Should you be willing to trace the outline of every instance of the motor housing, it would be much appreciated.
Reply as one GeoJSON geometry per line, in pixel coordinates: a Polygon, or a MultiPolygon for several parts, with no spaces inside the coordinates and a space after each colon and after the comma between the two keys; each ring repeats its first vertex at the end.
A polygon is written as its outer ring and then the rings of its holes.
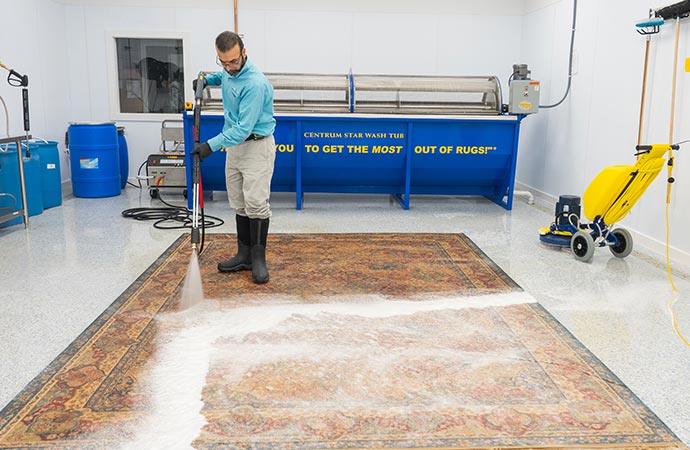
{"type": "Polygon", "coordinates": [[[555,220],[556,224],[559,229],[568,225],[575,226],[579,221],[581,213],[581,199],[579,196],[569,195],[561,195],[555,207],[555,220]],[[577,221],[573,223],[572,218],[573,214],[577,217],[577,221]]]}

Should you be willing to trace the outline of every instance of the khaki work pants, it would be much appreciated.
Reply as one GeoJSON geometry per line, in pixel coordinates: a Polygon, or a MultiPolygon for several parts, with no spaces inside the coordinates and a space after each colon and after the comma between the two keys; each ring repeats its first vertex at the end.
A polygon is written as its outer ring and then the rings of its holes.
{"type": "Polygon", "coordinates": [[[250,140],[236,146],[226,149],[226,164],[225,169],[226,185],[230,206],[235,210],[236,214],[254,219],[264,219],[272,217],[269,202],[271,181],[273,173],[276,153],[274,136],[272,135],[260,140],[250,140]]]}

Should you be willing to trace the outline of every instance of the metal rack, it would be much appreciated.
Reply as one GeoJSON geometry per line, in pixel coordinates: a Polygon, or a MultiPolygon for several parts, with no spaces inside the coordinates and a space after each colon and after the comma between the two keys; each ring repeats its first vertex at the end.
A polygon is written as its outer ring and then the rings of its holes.
{"type": "Polygon", "coordinates": [[[15,143],[17,150],[17,157],[20,188],[20,192],[22,203],[22,208],[11,212],[11,213],[0,216],[0,224],[14,219],[21,215],[23,217],[25,228],[28,228],[29,220],[25,184],[24,168],[23,166],[22,159],[21,142],[30,140],[32,136],[27,134],[27,135],[4,138],[0,139],[0,144],[15,143]]]}
{"type": "Polygon", "coordinates": [[[163,120],[161,124],[161,140],[160,153],[184,153],[184,137],[183,120],[163,120]],[[168,144],[172,144],[172,148],[168,148],[168,144]]]}

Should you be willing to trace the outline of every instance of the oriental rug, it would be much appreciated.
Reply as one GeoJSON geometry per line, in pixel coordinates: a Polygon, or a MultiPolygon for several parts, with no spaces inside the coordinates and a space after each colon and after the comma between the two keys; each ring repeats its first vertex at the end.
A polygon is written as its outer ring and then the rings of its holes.
{"type": "Polygon", "coordinates": [[[187,311],[178,311],[182,285],[192,255],[188,237],[183,235],[0,413],[0,448],[33,449],[295,449],[501,449],[506,448],[597,449],[688,449],[625,385],[480,250],[470,239],[461,234],[271,234],[267,254],[272,281],[255,286],[249,272],[218,274],[215,265],[234,251],[234,235],[210,234],[199,259],[206,300],[187,311]]]}

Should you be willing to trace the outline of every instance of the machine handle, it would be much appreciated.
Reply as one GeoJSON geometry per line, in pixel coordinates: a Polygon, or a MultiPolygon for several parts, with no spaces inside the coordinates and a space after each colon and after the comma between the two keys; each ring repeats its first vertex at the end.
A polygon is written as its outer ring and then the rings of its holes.
{"type": "MultiPolygon", "coordinates": [[[[653,150],[653,146],[651,145],[637,145],[635,150],[639,150],[635,153],[635,156],[637,156],[648,153],[653,150]]],[[[676,151],[680,149],[680,144],[687,142],[688,141],[684,141],[675,144],[671,144],[668,146],[670,150],[676,150],[676,151]]]]}
{"type": "Polygon", "coordinates": [[[652,146],[650,145],[637,145],[636,147],[637,153],[636,151],[635,156],[639,156],[643,154],[649,153],[652,149],[652,146]]]}

